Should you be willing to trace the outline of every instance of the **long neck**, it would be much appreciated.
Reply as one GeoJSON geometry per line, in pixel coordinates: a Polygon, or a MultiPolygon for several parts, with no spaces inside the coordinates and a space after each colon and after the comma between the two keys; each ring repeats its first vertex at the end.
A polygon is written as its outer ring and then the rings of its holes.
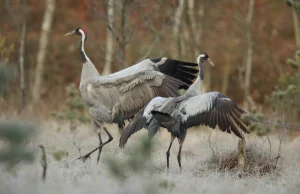
{"type": "Polygon", "coordinates": [[[91,61],[86,54],[84,48],[84,44],[87,36],[83,35],[81,36],[81,40],[78,47],[80,55],[82,59],[83,65],[81,75],[81,83],[82,83],[87,80],[92,78],[99,77],[100,75],[99,73],[92,62],[91,61]]]}
{"type": "Polygon", "coordinates": [[[194,83],[190,86],[186,93],[188,94],[192,94],[196,95],[201,93],[201,90],[202,82],[204,78],[204,73],[203,62],[204,61],[200,60],[199,65],[199,74],[197,78],[194,83]]]}
{"type": "Polygon", "coordinates": [[[84,47],[84,45],[86,37],[87,36],[83,35],[82,34],[80,42],[78,46],[79,52],[83,63],[85,63],[89,60],[90,61],[88,57],[85,52],[84,47]]]}

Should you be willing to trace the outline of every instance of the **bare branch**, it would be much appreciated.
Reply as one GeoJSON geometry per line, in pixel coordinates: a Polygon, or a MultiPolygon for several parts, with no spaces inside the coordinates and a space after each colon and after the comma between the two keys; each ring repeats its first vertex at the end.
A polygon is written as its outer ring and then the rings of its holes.
{"type": "Polygon", "coordinates": [[[181,50],[180,46],[179,31],[182,19],[181,19],[182,17],[185,5],[185,0],[179,0],[179,4],[175,13],[174,18],[173,34],[174,38],[175,45],[174,48],[175,48],[174,53],[176,53],[175,56],[181,58],[181,50]]]}
{"type": "Polygon", "coordinates": [[[24,63],[25,48],[26,36],[26,17],[27,13],[26,8],[27,0],[23,0],[23,6],[22,4],[23,14],[22,25],[20,43],[19,59],[20,75],[20,103],[19,112],[24,108],[25,104],[25,82],[24,63]]]}
{"type": "Polygon", "coordinates": [[[36,68],[34,84],[32,89],[32,93],[33,101],[37,103],[40,99],[40,93],[42,82],[44,70],[44,64],[46,56],[46,50],[49,40],[49,36],[51,29],[54,14],[55,8],[55,0],[46,0],[46,8],[42,25],[41,34],[39,44],[39,48],[37,56],[37,64],[36,68]]]}
{"type": "Polygon", "coordinates": [[[107,25],[107,28],[111,33],[114,38],[117,42],[120,48],[121,48],[122,44],[119,38],[115,32],[112,28],[111,26],[107,25]]]}
{"type": "Polygon", "coordinates": [[[282,145],[284,142],[286,138],[288,133],[286,125],[287,123],[285,121],[285,116],[283,111],[283,121],[285,125],[283,128],[283,135],[280,134],[280,127],[277,127],[277,133],[279,140],[278,154],[276,158],[275,157],[276,161],[275,166],[277,166],[279,158],[281,158],[282,145]]]}
{"type": "Polygon", "coordinates": [[[152,43],[145,54],[137,61],[140,61],[148,57],[149,55],[152,51],[156,43],[159,42],[160,38],[160,35],[158,35],[152,43]]]}
{"type": "Polygon", "coordinates": [[[269,144],[269,161],[271,161],[271,159],[272,147],[271,142],[269,138],[268,134],[266,134],[266,138],[269,144]]]}
{"type": "MultiPolygon", "coordinates": [[[[109,30],[107,28],[107,31],[106,52],[105,64],[103,70],[103,74],[106,75],[111,73],[111,67],[113,54],[114,50],[113,43],[113,37],[109,30]]],[[[108,14],[107,25],[111,27],[112,28],[114,20],[114,0],[109,0],[108,3],[108,14]]]]}
{"type": "Polygon", "coordinates": [[[75,136],[76,136],[76,132],[75,131],[71,132],[73,133],[72,139],[71,140],[68,136],[67,138],[70,140],[77,150],[79,154],[80,157],[81,155],[81,149],[80,145],[77,144],[75,136]]]}
{"type": "Polygon", "coordinates": [[[244,85],[244,108],[247,109],[248,109],[248,97],[250,94],[250,85],[252,70],[253,51],[253,47],[252,32],[251,28],[254,11],[254,8],[255,0],[249,0],[249,7],[247,16],[246,21],[246,29],[247,45],[248,49],[247,47],[246,63],[246,67],[244,85]]]}

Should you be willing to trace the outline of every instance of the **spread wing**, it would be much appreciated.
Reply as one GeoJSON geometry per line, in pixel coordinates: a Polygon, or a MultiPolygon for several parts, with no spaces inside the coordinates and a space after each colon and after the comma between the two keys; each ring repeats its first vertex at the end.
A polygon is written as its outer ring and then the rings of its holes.
{"type": "Polygon", "coordinates": [[[220,129],[225,132],[231,133],[232,132],[239,137],[242,137],[239,128],[243,130],[245,133],[249,133],[247,126],[251,124],[241,120],[241,115],[246,113],[242,108],[230,99],[224,95],[218,92],[210,92],[193,97],[182,103],[180,107],[180,114],[182,118],[182,122],[186,125],[187,128],[194,126],[203,125],[208,126],[214,129],[218,125],[220,129]]]}
{"type": "Polygon", "coordinates": [[[133,119],[122,132],[119,142],[119,147],[124,147],[131,135],[132,135],[143,128],[148,126],[148,131],[150,136],[152,136],[156,133],[160,126],[158,124],[153,117],[151,113],[154,110],[161,107],[168,99],[168,98],[159,97],[155,97],[149,102],[147,106],[146,106],[137,113],[133,119]]]}
{"type": "Polygon", "coordinates": [[[91,80],[86,85],[85,92],[83,99],[89,99],[88,102],[94,106],[100,105],[104,105],[117,114],[121,114],[124,119],[126,119],[132,116],[142,108],[153,98],[157,96],[167,97],[172,96],[178,96],[178,89],[182,88],[187,89],[192,82],[198,71],[192,67],[198,64],[185,62],[164,58],[161,59],[152,59],[154,60],[147,59],[131,67],[110,75],[91,80]]]}
{"type": "Polygon", "coordinates": [[[181,87],[187,89],[189,85],[191,85],[196,77],[199,70],[192,67],[197,67],[196,63],[185,62],[172,59],[164,58],[157,58],[155,59],[146,59],[140,62],[125,69],[106,76],[102,76],[101,79],[97,80],[97,84],[108,84],[112,83],[119,84],[125,81],[137,77],[140,72],[147,71],[151,71],[160,72],[171,77],[178,79],[187,84],[181,87]]]}

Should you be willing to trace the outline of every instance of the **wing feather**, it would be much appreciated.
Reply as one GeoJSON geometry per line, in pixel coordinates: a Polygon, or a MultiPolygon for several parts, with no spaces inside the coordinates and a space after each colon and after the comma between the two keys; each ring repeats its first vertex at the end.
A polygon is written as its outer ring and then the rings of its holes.
{"type": "Polygon", "coordinates": [[[153,98],[157,96],[170,97],[178,96],[178,90],[182,88],[187,89],[195,77],[198,70],[192,68],[198,64],[164,58],[152,60],[146,59],[139,63],[123,70],[106,76],[102,76],[88,80],[82,84],[80,90],[86,90],[86,92],[82,92],[83,100],[90,106],[96,107],[100,105],[104,106],[110,110],[113,110],[117,103],[121,105],[119,109],[122,118],[126,119],[132,116],[149,102],[153,98]]]}
{"type": "Polygon", "coordinates": [[[128,125],[122,132],[119,142],[119,146],[122,148],[124,147],[131,135],[132,135],[143,128],[145,126],[146,122],[146,117],[143,116],[144,109],[141,109],[136,115],[133,119],[128,125]]]}
{"type": "Polygon", "coordinates": [[[236,103],[224,95],[217,92],[210,92],[193,97],[182,103],[180,113],[184,112],[187,114],[181,114],[182,122],[188,128],[193,126],[202,125],[208,126],[214,129],[218,125],[221,131],[225,131],[229,133],[233,132],[237,137],[242,137],[239,129],[242,129],[245,133],[249,133],[247,127],[250,123],[246,123],[241,120],[241,115],[246,112],[239,107],[236,103]]]}
{"type": "Polygon", "coordinates": [[[157,126],[152,126],[148,129],[150,137],[151,136],[155,134],[159,127],[158,123],[153,123],[153,118],[151,112],[156,109],[163,105],[168,99],[168,98],[159,97],[155,97],[149,102],[147,106],[146,106],[137,113],[136,114],[133,119],[123,131],[121,137],[120,136],[119,146],[123,148],[130,137],[132,135],[147,125],[155,125],[157,126]]]}

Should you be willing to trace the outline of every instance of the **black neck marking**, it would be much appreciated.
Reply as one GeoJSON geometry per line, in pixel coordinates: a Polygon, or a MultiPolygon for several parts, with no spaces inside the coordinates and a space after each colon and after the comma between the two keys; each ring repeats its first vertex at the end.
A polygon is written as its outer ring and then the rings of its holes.
{"type": "Polygon", "coordinates": [[[200,60],[199,67],[200,68],[199,75],[200,79],[203,80],[204,78],[204,73],[203,60],[200,60]]]}
{"type": "Polygon", "coordinates": [[[78,46],[78,47],[83,64],[84,63],[88,62],[87,61],[87,57],[84,51],[84,43],[85,42],[87,38],[84,34],[83,36],[82,34],[80,42],[78,46]],[[82,40],[84,39],[84,41],[82,40]]]}

